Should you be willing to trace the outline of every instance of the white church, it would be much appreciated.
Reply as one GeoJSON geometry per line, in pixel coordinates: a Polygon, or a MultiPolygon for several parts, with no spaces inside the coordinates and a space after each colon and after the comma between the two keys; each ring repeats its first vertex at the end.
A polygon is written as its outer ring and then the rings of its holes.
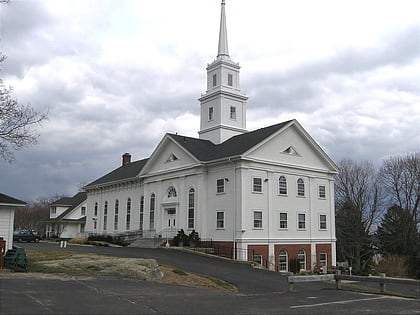
{"type": "Polygon", "coordinates": [[[131,162],[131,155],[127,153],[122,156],[122,165],[84,187],[87,193],[86,232],[102,234],[113,234],[136,232],[144,238],[161,237],[163,241],[168,237],[172,237],[182,228],[187,235],[194,229],[202,239],[211,239],[214,247],[229,249],[228,256],[235,259],[257,261],[269,269],[284,272],[288,271],[290,259],[298,259],[300,270],[309,270],[326,265],[331,266],[336,264],[334,190],[334,176],[338,171],[338,167],[295,119],[252,131],[246,130],[246,95],[240,91],[239,65],[229,57],[224,0],[222,2],[219,41],[217,58],[207,66],[207,91],[199,98],[201,109],[199,138],[166,133],[149,158],[131,162]]]}

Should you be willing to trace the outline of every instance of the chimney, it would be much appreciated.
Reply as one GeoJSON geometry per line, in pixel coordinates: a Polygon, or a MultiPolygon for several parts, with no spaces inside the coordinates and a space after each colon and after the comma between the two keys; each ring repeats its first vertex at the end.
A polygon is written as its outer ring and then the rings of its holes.
{"type": "Polygon", "coordinates": [[[125,165],[131,163],[131,155],[128,153],[124,153],[122,156],[122,165],[125,165]]]}

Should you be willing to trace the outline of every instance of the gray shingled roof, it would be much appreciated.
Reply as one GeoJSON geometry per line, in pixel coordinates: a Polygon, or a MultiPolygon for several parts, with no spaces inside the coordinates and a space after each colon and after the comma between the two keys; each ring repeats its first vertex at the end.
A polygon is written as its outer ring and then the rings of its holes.
{"type": "MultiPolygon", "coordinates": [[[[233,137],[220,144],[213,144],[211,141],[174,134],[167,134],[172,138],[180,145],[194,156],[198,160],[204,162],[241,155],[288,124],[291,120],[259,129],[239,135],[233,137]]],[[[149,159],[144,159],[121,166],[89,184],[86,187],[98,185],[136,177],[140,172],[148,160],[149,159]]]]}
{"type": "Polygon", "coordinates": [[[288,124],[291,121],[287,121],[274,125],[259,129],[232,137],[221,144],[214,144],[210,141],[173,134],[169,134],[170,136],[200,161],[208,162],[209,161],[241,155],[288,124]]]}
{"type": "Polygon", "coordinates": [[[85,187],[98,185],[130,178],[133,178],[138,175],[148,160],[147,158],[142,160],[136,161],[123,165],[107,174],[92,182],[85,187]]]}
{"type": "Polygon", "coordinates": [[[26,202],[24,202],[15,198],[14,198],[2,193],[0,193],[0,203],[9,204],[22,205],[26,205],[26,202]]]}
{"type": "Polygon", "coordinates": [[[50,221],[59,221],[74,209],[87,199],[87,193],[85,192],[80,192],[78,193],[72,197],[65,197],[61,198],[54,202],[49,205],[53,206],[51,205],[62,206],[69,206],[71,207],[64,211],[61,215],[56,218],[49,220],[50,221]]]}

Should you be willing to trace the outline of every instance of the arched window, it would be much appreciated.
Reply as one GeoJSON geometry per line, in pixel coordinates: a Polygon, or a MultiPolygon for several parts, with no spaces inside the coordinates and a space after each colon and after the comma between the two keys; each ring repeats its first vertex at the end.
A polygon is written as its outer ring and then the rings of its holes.
{"type": "Polygon", "coordinates": [[[282,195],[287,195],[287,185],[286,178],[284,176],[280,176],[279,179],[279,194],[282,195]]]}
{"type": "Polygon", "coordinates": [[[94,216],[96,217],[98,214],[98,204],[99,203],[95,202],[94,209],[94,216]]]}
{"type": "Polygon", "coordinates": [[[168,198],[173,198],[177,197],[177,193],[175,188],[172,186],[171,185],[168,189],[168,198]]]}
{"type": "Polygon", "coordinates": [[[188,228],[190,229],[194,229],[194,225],[195,209],[195,191],[192,187],[189,191],[188,200],[188,228]]]}
{"type": "Polygon", "coordinates": [[[108,205],[108,201],[105,201],[104,206],[104,213],[103,228],[104,231],[107,230],[107,221],[108,205]]]}
{"type": "Polygon", "coordinates": [[[149,215],[150,213],[149,220],[149,226],[150,230],[153,230],[154,228],[154,223],[155,205],[155,201],[156,197],[154,193],[152,193],[150,199],[150,210],[149,215]]]}
{"type": "Polygon", "coordinates": [[[119,210],[119,200],[117,199],[115,200],[114,215],[114,230],[118,230],[118,226],[119,210]]]}
{"type": "Polygon", "coordinates": [[[131,198],[128,198],[127,202],[126,213],[126,230],[130,230],[131,211],[131,198]]]}
{"type": "Polygon", "coordinates": [[[306,253],[304,249],[300,249],[298,252],[298,258],[300,269],[301,270],[306,270],[306,253]]]}
{"type": "Polygon", "coordinates": [[[140,203],[140,215],[139,224],[139,228],[142,232],[143,228],[144,216],[144,196],[141,196],[140,203]]]}
{"type": "Polygon", "coordinates": [[[304,182],[302,178],[299,178],[297,181],[297,195],[300,196],[305,196],[305,186],[304,182]]]}
{"type": "Polygon", "coordinates": [[[283,272],[287,272],[288,270],[288,254],[287,250],[283,249],[281,249],[279,255],[279,271],[283,272]]]}

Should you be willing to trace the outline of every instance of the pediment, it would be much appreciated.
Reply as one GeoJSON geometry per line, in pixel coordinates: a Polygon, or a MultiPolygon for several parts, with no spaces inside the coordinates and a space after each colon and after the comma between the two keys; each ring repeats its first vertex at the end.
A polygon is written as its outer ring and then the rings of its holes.
{"type": "Polygon", "coordinates": [[[187,151],[172,139],[169,135],[165,135],[164,137],[155,149],[142,171],[140,175],[143,176],[148,174],[152,174],[162,172],[179,169],[185,167],[196,164],[197,160],[187,151]]]}
{"type": "Polygon", "coordinates": [[[335,164],[315,141],[303,128],[297,121],[294,121],[285,128],[280,130],[250,150],[245,155],[246,157],[257,160],[263,160],[277,164],[288,165],[323,170],[331,172],[337,172],[338,170],[335,164]]]}

